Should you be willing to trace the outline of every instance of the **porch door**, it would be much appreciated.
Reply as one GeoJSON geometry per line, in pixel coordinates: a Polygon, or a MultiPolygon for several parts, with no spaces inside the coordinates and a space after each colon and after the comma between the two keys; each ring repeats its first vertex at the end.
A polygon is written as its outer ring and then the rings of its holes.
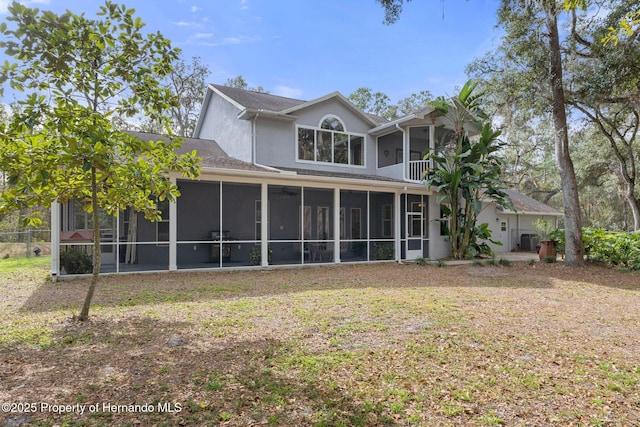
{"type": "Polygon", "coordinates": [[[405,229],[407,234],[406,238],[405,259],[412,260],[423,257],[423,247],[424,225],[423,210],[420,203],[414,202],[407,206],[405,229]]]}
{"type": "Polygon", "coordinates": [[[498,235],[494,237],[494,240],[500,241],[503,245],[495,247],[498,251],[502,251],[507,252],[511,250],[509,235],[509,218],[499,217],[498,226],[498,235]]]}

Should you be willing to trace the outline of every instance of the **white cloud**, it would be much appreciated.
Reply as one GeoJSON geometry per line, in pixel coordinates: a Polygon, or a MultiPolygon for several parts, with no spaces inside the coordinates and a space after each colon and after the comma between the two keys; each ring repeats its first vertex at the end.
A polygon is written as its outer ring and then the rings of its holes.
{"type": "Polygon", "coordinates": [[[191,37],[191,38],[196,39],[203,39],[215,37],[213,33],[196,33],[196,34],[191,37]]]}
{"type": "Polygon", "coordinates": [[[204,42],[200,42],[197,44],[204,46],[217,47],[221,46],[236,45],[254,43],[259,41],[262,39],[258,36],[253,37],[241,36],[235,37],[226,37],[219,41],[204,42]]]}
{"type": "Polygon", "coordinates": [[[249,4],[248,6],[249,1],[247,0],[240,0],[241,10],[248,10],[249,8],[249,4]]]}
{"type": "Polygon", "coordinates": [[[281,85],[276,87],[273,92],[275,96],[276,95],[292,98],[301,99],[303,94],[303,90],[281,85]]]}
{"type": "Polygon", "coordinates": [[[191,6],[190,11],[193,13],[195,13],[203,9],[196,6],[191,6]]]}
{"type": "Polygon", "coordinates": [[[198,29],[202,27],[202,25],[196,22],[188,21],[173,21],[175,22],[171,22],[171,24],[180,27],[187,28],[191,28],[198,29]]]}

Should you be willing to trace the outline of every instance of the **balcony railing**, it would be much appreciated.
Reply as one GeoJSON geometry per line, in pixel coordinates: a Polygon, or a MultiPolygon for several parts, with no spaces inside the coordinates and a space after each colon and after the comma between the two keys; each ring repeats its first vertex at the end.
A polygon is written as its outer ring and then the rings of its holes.
{"type": "Polygon", "coordinates": [[[408,167],[408,179],[412,181],[422,181],[424,173],[430,166],[430,160],[410,160],[408,167]]]}

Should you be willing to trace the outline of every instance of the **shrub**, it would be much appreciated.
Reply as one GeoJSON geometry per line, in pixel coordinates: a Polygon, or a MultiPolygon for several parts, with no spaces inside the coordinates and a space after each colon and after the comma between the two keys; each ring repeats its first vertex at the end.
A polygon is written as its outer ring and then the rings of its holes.
{"type": "Polygon", "coordinates": [[[392,260],[394,257],[394,247],[393,243],[388,242],[386,243],[379,243],[375,248],[375,260],[392,260]]]}
{"type": "Polygon", "coordinates": [[[72,248],[69,248],[60,254],[60,264],[67,274],[84,274],[91,273],[93,265],[91,257],[83,251],[72,248]]]}
{"type": "Polygon", "coordinates": [[[640,232],[626,233],[621,233],[609,232],[602,229],[593,229],[587,228],[583,230],[583,240],[585,252],[591,259],[604,262],[613,266],[625,268],[632,270],[640,270],[640,232]]]}
{"type": "MultiPolygon", "coordinates": [[[[250,251],[249,256],[249,264],[252,266],[260,265],[261,263],[261,248],[259,247],[255,247],[250,251]]],[[[271,264],[273,251],[271,247],[272,246],[268,246],[268,263],[271,264]]]]}

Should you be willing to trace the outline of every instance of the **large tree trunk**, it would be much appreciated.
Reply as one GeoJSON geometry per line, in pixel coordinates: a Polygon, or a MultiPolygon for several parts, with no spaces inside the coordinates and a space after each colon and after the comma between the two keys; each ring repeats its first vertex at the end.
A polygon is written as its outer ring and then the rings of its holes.
{"type": "Polygon", "coordinates": [[[640,199],[635,196],[633,188],[625,193],[625,197],[628,202],[632,212],[634,221],[634,230],[639,232],[640,228],[640,199]]]}
{"type": "Polygon", "coordinates": [[[571,266],[578,266],[584,264],[584,251],[583,247],[578,189],[573,164],[569,152],[569,142],[566,113],[565,96],[563,86],[563,71],[557,20],[557,2],[553,0],[544,0],[544,7],[546,15],[547,29],[549,33],[550,63],[550,80],[552,92],[553,116],[555,131],[555,139],[556,159],[560,174],[564,206],[565,248],[565,264],[571,266]]]}
{"type": "Polygon", "coordinates": [[[89,316],[89,309],[95,290],[99,276],[101,265],[100,227],[99,212],[99,208],[97,200],[97,194],[96,171],[95,167],[92,167],[91,172],[92,200],[93,236],[94,245],[93,246],[93,268],[91,281],[83,305],[80,315],[78,316],[78,320],[83,321],[87,320],[89,316]]]}

